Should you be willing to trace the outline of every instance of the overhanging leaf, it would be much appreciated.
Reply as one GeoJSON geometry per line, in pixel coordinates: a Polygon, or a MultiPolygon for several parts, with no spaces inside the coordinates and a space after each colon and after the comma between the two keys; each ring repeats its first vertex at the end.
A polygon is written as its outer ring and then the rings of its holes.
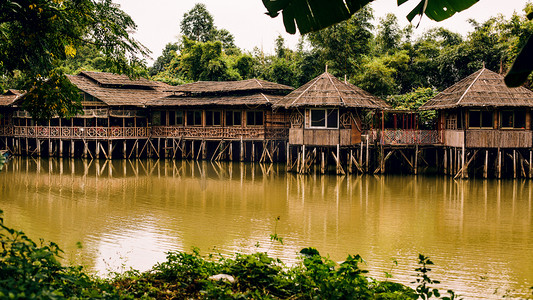
{"type": "Polygon", "coordinates": [[[521,50],[514,62],[509,72],[505,77],[505,83],[510,87],[517,87],[522,85],[527,79],[529,75],[533,69],[533,40],[530,36],[524,47],[521,50]]]}

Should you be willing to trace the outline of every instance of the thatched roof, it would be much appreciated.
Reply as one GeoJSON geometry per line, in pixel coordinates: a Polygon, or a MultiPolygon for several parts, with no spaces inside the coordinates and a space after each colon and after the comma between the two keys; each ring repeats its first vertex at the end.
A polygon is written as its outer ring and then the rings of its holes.
{"type": "Polygon", "coordinates": [[[148,102],[147,105],[153,107],[181,107],[190,106],[188,107],[197,106],[250,106],[250,107],[262,105],[270,105],[271,103],[279,101],[284,96],[278,95],[271,95],[263,93],[250,93],[252,94],[226,95],[207,95],[191,96],[182,94],[168,96],[148,102]]]}
{"type": "Polygon", "coordinates": [[[274,107],[294,108],[297,107],[352,107],[376,109],[388,108],[390,106],[379,98],[349,83],[342,82],[328,72],[325,72],[299,88],[295,90],[286,96],[280,101],[274,104],[274,107]]]}
{"type": "Polygon", "coordinates": [[[171,87],[163,83],[152,82],[145,79],[131,80],[126,75],[118,75],[109,73],[95,72],[82,72],[78,75],[68,75],[69,80],[82,91],[92,96],[110,106],[144,106],[148,101],[166,96],[170,94],[162,91],[171,87]]]}
{"type": "Polygon", "coordinates": [[[485,68],[483,68],[465,78],[443,91],[419,108],[421,110],[430,110],[447,109],[459,107],[533,107],[533,92],[523,87],[514,88],[510,88],[505,85],[503,76],[485,68]]]}
{"type": "Polygon", "coordinates": [[[287,94],[295,88],[280,84],[257,79],[247,79],[249,80],[231,81],[200,81],[193,83],[172,87],[168,91],[185,93],[188,94],[234,94],[238,92],[266,92],[270,94],[275,93],[287,94]]]}
{"type": "Polygon", "coordinates": [[[19,96],[23,94],[23,92],[18,90],[12,89],[10,89],[5,92],[5,93],[0,95],[0,106],[8,106],[12,104],[19,96]]]}
{"type": "Polygon", "coordinates": [[[144,78],[137,78],[133,80],[126,75],[103,72],[81,71],[78,76],[83,76],[92,80],[102,86],[109,87],[125,87],[140,88],[149,89],[157,85],[155,83],[144,78]]]}

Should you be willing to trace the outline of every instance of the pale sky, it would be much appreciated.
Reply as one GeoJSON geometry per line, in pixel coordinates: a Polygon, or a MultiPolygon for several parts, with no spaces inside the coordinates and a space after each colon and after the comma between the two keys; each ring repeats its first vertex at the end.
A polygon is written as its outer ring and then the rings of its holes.
{"type": "MultiPolygon", "coordinates": [[[[177,41],[180,30],[179,25],[184,13],[188,12],[197,3],[204,3],[209,12],[213,15],[216,27],[226,29],[234,35],[236,44],[239,48],[250,51],[256,46],[263,49],[265,53],[274,53],[274,41],[279,34],[283,36],[288,47],[294,49],[300,35],[291,35],[286,33],[282,22],[281,15],[273,19],[265,14],[266,10],[263,5],[261,0],[198,0],[114,0],[127,13],[131,16],[138,26],[138,30],[133,36],[152,51],[152,60],[158,57],[167,43],[177,41]]],[[[527,1],[523,0],[481,0],[470,8],[453,16],[449,19],[438,23],[424,17],[418,29],[415,30],[415,35],[422,32],[431,27],[441,26],[465,35],[471,30],[468,19],[472,18],[480,22],[498,14],[509,16],[516,12],[521,13],[527,1]]],[[[406,17],[412,7],[417,4],[419,0],[411,0],[399,7],[397,5],[397,0],[376,0],[372,4],[376,21],[391,11],[397,15],[402,27],[408,24],[406,17]]],[[[415,18],[415,25],[419,19],[415,18]]]]}

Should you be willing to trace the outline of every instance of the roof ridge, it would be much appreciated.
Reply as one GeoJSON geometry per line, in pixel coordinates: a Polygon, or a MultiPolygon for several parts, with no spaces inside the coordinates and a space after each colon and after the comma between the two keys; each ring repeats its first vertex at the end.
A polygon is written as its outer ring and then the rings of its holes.
{"type": "Polygon", "coordinates": [[[468,92],[474,84],[479,78],[485,69],[486,68],[482,68],[479,73],[464,92],[456,103],[455,105],[459,105],[459,104],[464,98],[468,92]]]}
{"type": "MultiPolygon", "coordinates": [[[[337,92],[337,93],[339,96],[341,100],[341,102],[342,104],[346,105],[346,101],[343,98],[340,92],[331,78],[331,76],[328,76],[328,78],[331,83],[337,92]]],[[[330,74],[328,73],[328,75],[332,75],[330,74]]]]}
{"type": "Polygon", "coordinates": [[[293,104],[306,92],[314,85],[315,85],[318,80],[322,77],[322,75],[326,74],[328,72],[326,72],[318,76],[312,80],[311,84],[303,91],[301,92],[299,96],[295,98],[295,100],[290,103],[293,104]]]}

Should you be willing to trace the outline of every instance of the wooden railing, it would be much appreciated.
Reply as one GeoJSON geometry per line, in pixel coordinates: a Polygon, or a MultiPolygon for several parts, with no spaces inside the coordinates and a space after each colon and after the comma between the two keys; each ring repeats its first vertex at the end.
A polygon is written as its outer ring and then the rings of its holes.
{"type": "Polygon", "coordinates": [[[243,139],[247,140],[254,139],[288,139],[288,129],[282,128],[270,129],[266,129],[263,127],[190,127],[168,126],[157,126],[152,128],[152,137],[171,138],[187,138],[210,139],[243,139]]]}
{"type": "Polygon", "coordinates": [[[48,126],[5,126],[0,128],[0,136],[9,136],[33,138],[48,138],[71,139],[125,139],[148,138],[150,134],[150,129],[145,127],[70,127],[48,126]]]}
{"type": "Polygon", "coordinates": [[[371,140],[375,140],[380,143],[384,145],[432,145],[441,144],[442,140],[441,136],[437,130],[419,130],[407,129],[389,130],[373,130],[370,132],[371,140]]]}

